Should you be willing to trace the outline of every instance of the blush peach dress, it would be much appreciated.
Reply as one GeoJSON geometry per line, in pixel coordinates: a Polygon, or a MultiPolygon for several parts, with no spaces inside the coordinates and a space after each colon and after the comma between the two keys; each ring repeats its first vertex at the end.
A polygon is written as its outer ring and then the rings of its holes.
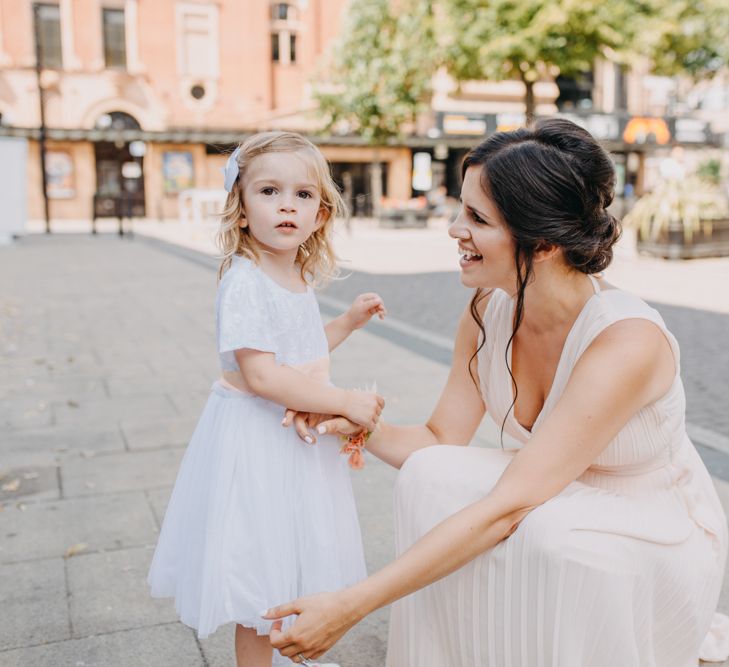
{"type": "MultiPolygon", "coordinates": [[[[587,471],[564,491],[531,512],[512,535],[453,574],[393,604],[386,665],[394,667],[695,667],[699,659],[722,660],[729,656],[729,618],[715,612],[723,576],[727,547],[727,521],[708,473],[686,433],[684,391],[680,377],[678,344],[657,312],[635,296],[616,289],[601,290],[593,278],[595,294],[588,300],[566,339],[551,390],[530,433],[509,413],[504,430],[523,446],[555,407],[581,354],[603,330],[621,319],[640,318],[656,323],[671,344],[677,367],[673,384],[664,396],[634,415],[587,471]]],[[[396,550],[401,553],[442,520],[487,495],[516,451],[442,445],[416,451],[403,466],[396,484],[396,550]]],[[[502,291],[494,291],[484,317],[485,343],[477,358],[483,398],[496,423],[500,425],[512,402],[512,387],[505,360],[506,346],[512,328],[514,301],[502,291]]]]}

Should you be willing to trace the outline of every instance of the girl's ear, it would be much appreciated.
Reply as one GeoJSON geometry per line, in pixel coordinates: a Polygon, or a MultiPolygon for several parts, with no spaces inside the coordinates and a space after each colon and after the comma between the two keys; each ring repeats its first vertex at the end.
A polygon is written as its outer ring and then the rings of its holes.
{"type": "Polygon", "coordinates": [[[246,228],[248,225],[246,217],[244,212],[242,212],[239,221],[239,227],[242,229],[246,228]]]}
{"type": "Polygon", "coordinates": [[[325,223],[329,220],[330,216],[325,208],[320,208],[318,214],[317,214],[315,231],[317,231],[323,227],[325,223]]]}

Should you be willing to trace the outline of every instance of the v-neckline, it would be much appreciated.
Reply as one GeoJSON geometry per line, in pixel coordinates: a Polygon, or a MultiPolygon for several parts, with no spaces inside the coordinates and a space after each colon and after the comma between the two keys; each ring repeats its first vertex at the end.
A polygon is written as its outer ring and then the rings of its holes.
{"type": "MultiPolygon", "coordinates": [[[[602,290],[594,277],[588,274],[595,292],[586,300],[570,328],[565,339],[549,390],[546,395],[541,408],[534,420],[531,430],[522,425],[516,417],[515,410],[516,408],[512,376],[508,374],[508,385],[509,389],[508,394],[510,407],[509,410],[509,416],[514,424],[525,434],[529,437],[532,436],[535,427],[541,418],[547,405],[551,398],[564,360],[566,350],[579,321],[583,318],[593,300],[600,295],[602,290]]],[[[508,349],[507,359],[508,359],[509,368],[513,368],[512,357],[513,359],[513,343],[508,349]]],[[[513,322],[515,302],[512,298],[509,321],[513,322]]]]}

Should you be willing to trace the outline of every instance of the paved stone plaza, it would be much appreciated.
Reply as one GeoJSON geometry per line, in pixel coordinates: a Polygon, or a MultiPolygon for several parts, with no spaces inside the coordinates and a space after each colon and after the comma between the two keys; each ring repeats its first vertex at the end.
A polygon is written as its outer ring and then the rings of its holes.
{"type": "MultiPolygon", "coordinates": [[[[231,626],[202,642],[177,620],[171,601],[150,599],[144,581],[167,498],[184,448],[213,380],[218,376],[213,317],[215,274],[210,258],[137,237],[62,235],[29,237],[0,250],[0,566],[3,621],[0,627],[0,666],[83,666],[228,667],[233,663],[231,626]]],[[[387,399],[386,419],[400,423],[422,421],[429,413],[448,373],[443,345],[466,298],[452,272],[393,278],[360,274],[330,288],[322,299],[325,315],[335,314],[337,302],[363,289],[381,289],[400,328],[376,326],[355,335],[333,355],[333,380],[343,386],[358,387],[374,381],[387,399]]],[[[728,352],[725,346],[727,323],[720,313],[661,309],[682,344],[691,422],[721,436],[729,433],[719,399],[725,399],[728,352]],[[716,411],[701,412],[697,405],[717,394],[716,411]]],[[[354,474],[369,570],[378,569],[393,554],[391,496],[395,472],[370,456],[366,468],[354,474]]],[[[351,632],[328,656],[346,667],[383,667],[388,613],[383,609],[351,632]]],[[[702,449],[725,505],[729,508],[729,455],[705,441],[702,449]]],[[[487,424],[477,438],[483,445],[494,436],[487,424]]],[[[729,582],[722,595],[722,609],[729,610],[729,582]]]]}

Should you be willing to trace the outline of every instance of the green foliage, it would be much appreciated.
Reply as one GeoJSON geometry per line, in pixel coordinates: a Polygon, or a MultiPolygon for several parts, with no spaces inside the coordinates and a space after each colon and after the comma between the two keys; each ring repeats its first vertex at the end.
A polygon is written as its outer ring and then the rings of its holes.
{"type": "Polygon", "coordinates": [[[716,185],[720,184],[721,174],[721,163],[719,159],[713,158],[705,161],[700,164],[697,169],[697,175],[703,180],[709,183],[716,185]]]}
{"type": "Polygon", "coordinates": [[[559,73],[569,77],[590,70],[597,56],[604,55],[609,50],[626,53],[630,51],[647,17],[644,3],[632,0],[488,0],[444,0],[447,18],[448,43],[446,47],[446,60],[450,71],[458,80],[475,79],[503,80],[509,78],[521,78],[527,81],[536,81],[546,68],[557,68],[559,73]]]}
{"type": "Polygon", "coordinates": [[[412,125],[420,112],[426,109],[431,96],[431,80],[440,60],[434,32],[431,0],[405,0],[395,3],[388,0],[352,0],[347,13],[348,18],[341,37],[334,50],[331,68],[314,92],[326,121],[328,131],[343,121],[370,142],[379,143],[400,135],[404,126],[412,125]]]}
{"type": "Polygon", "coordinates": [[[381,142],[400,135],[430,103],[432,76],[442,64],[457,81],[519,79],[524,82],[527,117],[534,115],[533,82],[560,74],[569,77],[591,70],[598,56],[629,66],[638,55],[652,60],[656,74],[707,76],[729,63],[729,2],[725,0],[351,0],[343,32],[335,50],[330,72],[322,73],[315,94],[330,130],[343,121],[371,142],[381,142]]]}
{"type": "Polygon", "coordinates": [[[729,4],[724,0],[653,0],[654,4],[652,19],[643,36],[643,45],[653,63],[655,73],[668,75],[687,74],[695,79],[710,76],[729,63],[729,4]]]}

